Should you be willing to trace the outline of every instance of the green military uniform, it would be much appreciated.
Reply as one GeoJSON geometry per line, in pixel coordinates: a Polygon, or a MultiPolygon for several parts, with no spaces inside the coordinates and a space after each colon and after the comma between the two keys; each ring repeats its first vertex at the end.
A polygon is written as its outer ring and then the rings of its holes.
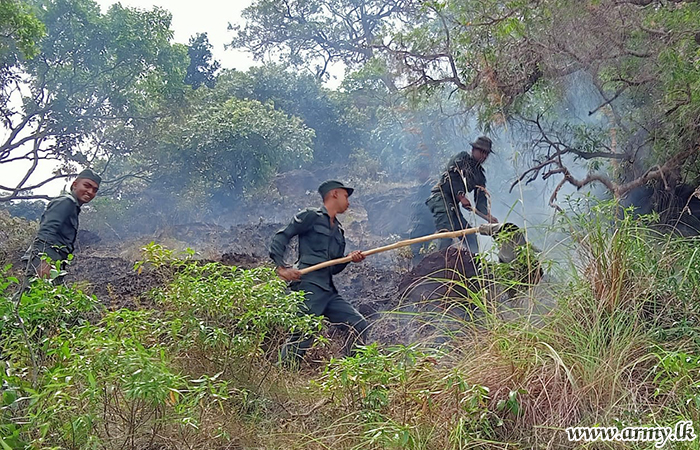
{"type": "MultiPolygon", "coordinates": [[[[344,256],[345,248],[344,232],[336,217],[332,226],[326,206],[319,208],[309,208],[296,214],[290,223],[274,235],[270,248],[270,256],[277,267],[284,266],[284,254],[289,243],[293,236],[299,236],[299,257],[295,266],[300,269],[344,256]]],[[[366,319],[347,301],[340,296],[332,280],[332,275],[341,272],[348,264],[339,264],[303,275],[299,281],[294,282],[290,285],[293,290],[305,292],[304,312],[316,315],[325,315],[332,323],[348,323],[357,334],[359,340],[363,343],[365,332],[368,326],[366,319]]],[[[312,345],[314,338],[300,335],[292,335],[283,348],[281,358],[288,363],[292,357],[298,361],[312,345]]]]}
{"type": "MultiPolygon", "coordinates": [[[[485,188],[486,180],[484,170],[481,164],[473,158],[469,151],[463,151],[452,158],[449,162],[439,181],[431,191],[431,196],[427,199],[426,203],[433,215],[437,231],[455,231],[471,227],[459,209],[460,203],[458,199],[459,194],[465,195],[469,192],[474,192],[475,207],[481,213],[488,214],[487,199],[485,192],[477,187],[485,188]]],[[[478,253],[478,243],[475,235],[466,235],[469,248],[472,253],[478,253]]],[[[448,239],[441,239],[440,250],[448,247],[452,241],[448,239]]]]}
{"type": "MultiPolygon", "coordinates": [[[[44,254],[53,261],[66,261],[69,255],[73,253],[79,226],[79,214],[81,210],[81,203],[71,189],[71,193],[65,193],[49,202],[41,218],[37,236],[23,258],[27,263],[26,276],[32,277],[38,274],[38,270],[41,264],[41,255],[44,254]]],[[[90,169],[85,169],[78,174],[76,181],[83,179],[91,180],[99,186],[101,182],[101,177],[90,169]]],[[[60,276],[57,282],[61,281],[60,276]]]]}
{"type": "Polygon", "coordinates": [[[81,209],[78,200],[70,193],[66,193],[49,202],[41,218],[38,232],[36,237],[23,259],[28,261],[27,276],[35,276],[41,262],[41,254],[44,254],[53,261],[65,261],[69,254],[73,253],[79,225],[79,214],[81,209]]]}

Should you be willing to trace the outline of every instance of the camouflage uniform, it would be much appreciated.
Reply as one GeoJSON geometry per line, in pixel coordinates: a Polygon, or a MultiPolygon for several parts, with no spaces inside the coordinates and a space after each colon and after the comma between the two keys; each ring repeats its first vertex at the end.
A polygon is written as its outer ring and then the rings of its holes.
{"type": "MultiPolygon", "coordinates": [[[[277,267],[284,266],[284,253],[293,236],[299,236],[299,257],[295,266],[300,269],[344,256],[345,248],[344,230],[336,217],[332,226],[327,209],[324,206],[320,208],[309,208],[298,213],[289,224],[274,235],[270,248],[270,256],[277,267]]],[[[300,280],[290,284],[292,290],[306,292],[303,312],[315,315],[324,315],[333,323],[345,323],[351,326],[360,342],[364,342],[364,336],[368,325],[366,319],[347,301],[340,296],[332,280],[332,276],[344,270],[347,264],[339,264],[303,275],[300,280]]],[[[299,361],[312,344],[315,337],[296,334],[291,336],[282,349],[281,360],[285,362],[299,361]]]]}
{"type": "MultiPolygon", "coordinates": [[[[487,199],[484,190],[478,187],[485,188],[486,180],[483,166],[471,156],[470,152],[466,151],[459,153],[450,160],[437,185],[432,189],[431,194],[426,203],[432,213],[437,231],[455,231],[471,227],[459,209],[458,193],[465,195],[469,192],[474,192],[475,209],[484,214],[489,214],[487,199]]],[[[478,252],[478,242],[475,235],[467,235],[466,239],[470,250],[474,254],[478,252]]],[[[441,239],[440,250],[448,247],[452,241],[448,239],[441,239]]]]}

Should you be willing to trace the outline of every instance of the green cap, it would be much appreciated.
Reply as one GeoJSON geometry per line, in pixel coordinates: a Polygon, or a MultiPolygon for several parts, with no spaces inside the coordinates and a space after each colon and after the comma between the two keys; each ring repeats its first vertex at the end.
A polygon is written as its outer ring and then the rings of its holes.
{"type": "Polygon", "coordinates": [[[77,180],[82,178],[83,179],[87,179],[91,180],[95,182],[99,185],[101,182],[101,177],[92,170],[90,169],[84,169],[83,171],[79,173],[76,179],[77,180]]]}
{"type": "Polygon", "coordinates": [[[354,191],[354,189],[349,187],[345,186],[342,182],[334,180],[324,181],[319,187],[318,190],[322,198],[325,198],[326,194],[334,189],[342,188],[346,190],[349,197],[354,191]]]}

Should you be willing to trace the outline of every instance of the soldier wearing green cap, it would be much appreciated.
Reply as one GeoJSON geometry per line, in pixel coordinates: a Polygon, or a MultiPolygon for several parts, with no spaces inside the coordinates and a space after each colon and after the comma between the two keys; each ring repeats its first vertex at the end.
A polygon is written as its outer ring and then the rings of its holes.
{"type": "Polygon", "coordinates": [[[49,202],[41,218],[37,235],[23,259],[27,261],[27,276],[49,277],[51,268],[47,262],[42,260],[41,256],[46,255],[51,261],[65,261],[74,250],[74,245],[77,235],[79,223],[78,217],[82,205],[90,202],[96,195],[102,178],[90,169],[86,169],[79,173],[72,185],[69,193],[65,193],[49,202]]]}
{"type": "MultiPolygon", "coordinates": [[[[318,190],[323,200],[323,205],[319,208],[308,208],[296,214],[290,223],[274,235],[270,248],[270,256],[277,268],[278,275],[290,283],[291,289],[305,292],[304,313],[326,316],[332,323],[344,323],[350,326],[356,337],[348,342],[347,350],[351,347],[355,339],[363,344],[368,324],[365,318],[346,300],[340,296],[332,280],[332,276],[344,270],[347,264],[340,264],[301,275],[301,269],[326,261],[344,256],[345,248],[344,231],[336,216],[345,212],[349,206],[348,198],[355,190],[338,181],[332,180],[321,184],[318,190]],[[284,254],[289,243],[293,236],[298,236],[299,242],[298,246],[299,252],[298,259],[294,267],[287,267],[284,262],[284,254]]],[[[297,364],[312,344],[315,337],[296,334],[290,337],[282,349],[280,359],[283,364],[297,364]]],[[[349,255],[354,263],[362,261],[365,257],[360,251],[353,251],[349,255]]]]}
{"type": "MultiPolygon", "coordinates": [[[[492,140],[485,136],[480,136],[475,142],[471,143],[471,152],[463,151],[453,157],[449,162],[439,181],[431,191],[430,197],[426,200],[426,204],[430,209],[434,219],[437,231],[455,231],[471,227],[459,210],[459,205],[471,210],[472,206],[466,194],[473,191],[477,211],[487,220],[492,223],[496,223],[497,219],[490,214],[486,192],[486,177],[482,166],[492,151],[492,140]]],[[[478,251],[478,243],[475,235],[467,235],[467,243],[470,251],[475,255],[478,251]]],[[[451,242],[448,238],[440,241],[440,250],[448,247],[451,242]]]]}

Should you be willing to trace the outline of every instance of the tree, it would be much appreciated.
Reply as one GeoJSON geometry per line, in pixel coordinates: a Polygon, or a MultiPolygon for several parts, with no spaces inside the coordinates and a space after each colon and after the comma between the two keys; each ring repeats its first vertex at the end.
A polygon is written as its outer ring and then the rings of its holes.
{"type": "Polygon", "coordinates": [[[137,151],[138,140],[132,136],[174,107],[183,97],[187,58],[185,46],[171,44],[170,14],[159,8],[147,11],[129,9],[115,4],[103,16],[93,0],[36,0],[37,17],[45,24],[47,34],[39,43],[40,51],[36,58],[21,61],[16,70],[16,76],[4,80],[0,90],[0,118],[7,132],[0,146],[0,170],[7,171],[19,166],[23,174],[20,181],[13,185],[0,182],[0,200],[47,198],[30,192],[54,179],[66,177],[76,169],[76,165],[93,165],[101,161],[102,169],[108,167],[111,156],[137,151]],[[32,179],[38,166],[48,161],[58,165],[54,174],[40,180],[32,179]]]}
{"type": "Polygon", "coordinates": [[[190,62],[184,82],[196,89],[203,85],[213,89],[216,77],[216,73],[220,67],[220,63],[213,59],[211,51],[212,47],[208,40],[207,33],[199,34],[189,39],[188,54],[190,62]]]}
{"type": "Polygon", "coordinates": [[[323,78],[327,73],[329,65],[339,61],[351,66],[370,60],[374,54],[374,46],[381,37],[382,29],[412,9],[415,0],[257,0],[242,13],[247,22],[244,27],[230,26],[237,34],[232,45],[249,49],[257,59],[261,59],[267,54],[278,52],[283,61],[292,65],[312,67],[316,77],[323,78]]]}
{"type": "Polygon", "coordinates": [[[317,165],[327,166],[336,163],[345,161],[353,150],[363,145],[365,129],[364,119],[353,106],[351,98],[341,92],[334,92],[323,87],[320,82],[311,75],[296,73],[286,69],[283,65],[269,65],[253,68],[244,73],[233,71],[222,74],[218,81],[221,85],[220,91],[226,95],[244,99],[253,99],[263,103],[271,103],[276,110],[300,118],[306,126],[314,130],[313,155],[313,162],[317,165]]]}
{"type": "Polygon", "coordinates": [[[152,155],[156,169],[151,174],[152,185],[173,192],[190,192],[199,196],[224,199],[238,198],[268,183],[282,166],[295,166],[311,158],[311,145],[314,134],[300,119],[274,109],[271,104],[249,99],[241,99],[223,94],[226,88],[225,83],[218,82],[214,90],[193,92],[188,113],[171,121],[161,128],[161,143],[152,155]]]}
{"type": "Polygon", "coordinates": [[[3,68],[13,67],[17,64],[19,58],[30,58],[36,55],[38,51],[37,41],[45,35],[45,28],[43,24],[31,11],[28,5],[19,1],[11,0],[0,1],[0,56],[3,68]]]}
{"type": "MultiPolygon", "coordinates": [[[[421,96],[458,97],[465,107],[478,115],[480,126],[486,131],[508,122],[521,127],[528,139],[532,166],[520,179],[555,178],[579,188],[599,182],[620,199],[637,186],[653,183],[661,184],[661,189],[673,190],[674,184],[685,181],[697,185],[700,181],[700,101],[696,93],[700,91],[699,46],[700,5],[697,1],[627,0],[447,0],[420,2],[420,7],[404,8],[359,47],[352,46],[353,38],[333,33],[333,47],[354,53],[355,62],[366,62],[362,47],[371,46],[373,60],[380,59],[389,79],[403,92],[421,96]],[[597,99],[583,117],[574,117],[560,105],[581,85],[591,86],[597,99]],[[574,168],[583,166],[590,173],[576,178],[574,168]]],[[[253,50],[275,48],[282,53],[318,35],[328,37],[328,33],[310,32],[307,23],[334,23],[334,14],[322,9],[326,2],[301,3],[317,6],[300,15],[296,1],[288,11],[257,2],[248,10],[249,30],[257,29],[260,39],[241,33],[238,38],[253,50]],[[280,27],[268,19],[287,14],[287,25],[280,27]]],[[[313,66],[315,55],[311,54],[307,63],[313,66]]],[[[296,56],[310,56],[297,50],[296,56]]]]}

